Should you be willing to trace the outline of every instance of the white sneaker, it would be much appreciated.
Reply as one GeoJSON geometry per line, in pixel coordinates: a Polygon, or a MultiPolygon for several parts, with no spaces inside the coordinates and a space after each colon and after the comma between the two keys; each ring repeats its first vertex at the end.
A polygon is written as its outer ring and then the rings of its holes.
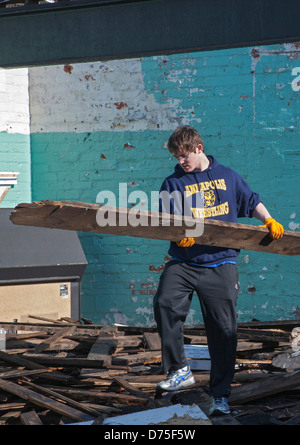
{"type": "Polygon", "coordinates": [[[159,383],[158,382],[157,389],[158,389],[166,391],[173,391],[187,387],[195,383],[195,381],[189,366],[187,366],[183,368],[175,371],[170,371],[167,376],[166,379],[159,383]]]}
{"type": "Polygon", "coordinates": [[[211,397],[211,404],[209,412],[210,417],[211,416],[215,415],[230,414],[230,409],[226,398],[224,397],[217,398],[211,397]]]}

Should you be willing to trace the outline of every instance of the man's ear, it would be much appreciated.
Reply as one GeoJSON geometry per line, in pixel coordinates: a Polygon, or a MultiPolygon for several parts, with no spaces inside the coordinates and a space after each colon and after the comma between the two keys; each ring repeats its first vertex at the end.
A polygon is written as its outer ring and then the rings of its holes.
{"type": "Polygon", "coordinates": [[[198,144],[196,148],[196,153],[199,154],[202,152],[203,152],[203,145],[202,144],[198,144]]]}

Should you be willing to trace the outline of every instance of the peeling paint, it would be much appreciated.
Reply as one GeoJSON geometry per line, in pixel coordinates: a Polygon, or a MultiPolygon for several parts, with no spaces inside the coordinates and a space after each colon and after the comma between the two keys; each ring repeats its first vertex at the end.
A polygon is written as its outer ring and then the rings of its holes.
{"type": "Polygon", "coordinates": [[[289,223],[288,226],[290,230],[294,231],[300,228],[300,223],[296,223],[292,221],[292,222],[289,223]]]}
{"type": "Polygon", "coordinates": [[[121,102],[115,102],[114,104],[118,110],[120,110],[125,107],[128,107],[127,103],[121,102]]]}
{"type": "Polygon", "coordinates": [[[248,285],[248,293],[253,294],[257,293],[256,292],[256,287],[252,285],[248,285]]]}
{"type": "Polygon", "coordinates": [[[71,74],[73,70],[73,66],[69,65],[64,65],[64,72],[70,74],[71,74]]]}
{"type": "Polygon", "coordinates": [[[150,271],[159,272],[163,271],[165,269],[165,265],[161,265],[157,267],[156,267],[152,265],[148,267],[150,268],[149,269],[150,271]]]}
{"type": "Polygon", "coordinates": [[[135,148],[134,146],[128,143],[125,143],[124,146],[125,149],[132,150],[135,148]]]}
{"type": "MultiPolygon", "coordinates": [[[[255,101],[256,91],[256,70],[258,62],[260,62],[263,56],[267,56],[282,55],[286,56],[288,60],[295,60],[299,57],[300,51],[300,41],[295,43],[290,43],[281,45],[279,49],[268,49],[268,47],[264,47],[252,48],[250,51],[251,63],[252,85],[252,102],[253,120],[254,124],[256,120],[256,105],[255,101]]],[[[279,73],[287,71],[287,67],[280,67],[275,70],[279,73]]],[[[276,87],[279,91],[281,89],[285,86],[277,82],[276,87]]],[[[272,68],[268,68],[268,72],[272,72],[272,68]]]]}
{"type": "Polygon", "coordinates": [[[249,254],[246,254],[244,257],[244,262],[247,264],[249,264],[250,260],[249,254]]]}

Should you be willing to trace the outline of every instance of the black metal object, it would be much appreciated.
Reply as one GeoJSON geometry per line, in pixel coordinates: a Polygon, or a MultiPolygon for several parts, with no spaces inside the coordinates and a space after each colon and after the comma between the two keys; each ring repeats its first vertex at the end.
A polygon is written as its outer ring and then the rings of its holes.
{"type": "Polygon", "coordinates": [[[77,319],[80,313],[80,283],[87,264],[85,256],[76,232],[70,231],[21,226],[13,224],[9,219],[12,209],[0,209],[0,285],[24,284],[58,282],[71,282],[71,312],[77,319]]]}
{"type": "Polygon", "coordinates": [[[0,8],[0,67],[8,67],[41,65],[136,57],[159,54],[166,54],[266,44],[295,42],[300,40],[299,14],[300,10],[300,2],[294,0],[136,0],[90,0],[86,1],[74,1],[6,8],[0,8]]]}

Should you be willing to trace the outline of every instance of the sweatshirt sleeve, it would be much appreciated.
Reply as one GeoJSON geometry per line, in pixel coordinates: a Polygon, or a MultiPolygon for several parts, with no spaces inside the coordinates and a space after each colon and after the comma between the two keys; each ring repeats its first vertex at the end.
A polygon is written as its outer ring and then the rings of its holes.
{"type": "Polygon", "coordinates": [[[164,213],[171,214],[182,215],[183,210],[183,197],[180,191],[173,188],[171,183],[167,178],[163,183],[160,190],[159,197],[159,212],[164,213]]]}
{"type": "Polygon", "coordinates": [[[250,188],[248,184],[244,180],[244,179],[237,175],[237,217],[248,217],[253,218],[253,212],[256,207],[261,201],[258,193],[253,192],[250,188]]]}

